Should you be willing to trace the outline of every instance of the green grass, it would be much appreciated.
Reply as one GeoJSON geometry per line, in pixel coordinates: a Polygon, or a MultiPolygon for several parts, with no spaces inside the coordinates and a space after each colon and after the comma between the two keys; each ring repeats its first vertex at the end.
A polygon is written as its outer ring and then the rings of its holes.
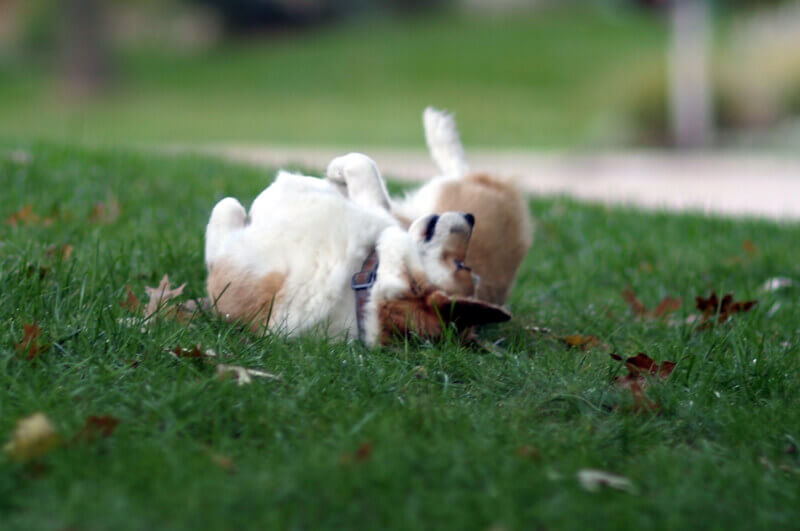
{"type": "Polygon", "coordinates": [[[113,145],[134,142],[240,142],[318,144],[345,146],[384,145],[421,145],[421,109],[430,104],[456,111],[465,141],[472,145],[515,147],[596,146],[630,139],[621,115],[627,101],[625,87],[632,83],[630,69],[645,64],[654,69],[663,62],[666,33],[661,20],[642,11],[583,5],[578,7],[536,10],[533,14],[507,18],[442,16],[422,19],[368,20],[311,32],[277,36],[266,40],[229,44],[208,52],[189,56],[159,49],[141,49],[121,54],[117,70],[117,86],[101,100],[79,105],[66,105],[59,96],[58,83],[34,68],[0,64],[0,136],[15,139],[47,138],[61,141],[113,145]]]}
{"type": "Polygon", "coordinates": [[[46,412],[67,442],[34,465],[17,464],[0,455],[0,521],[4,529],[452,528],[456,529],[615,528],[795,529],[800,513],[800,458],[785,447],[800,442],[797,288],[764,295],[758,286],[774,275],[800,278],[800,226],[586,206],[562,199],[535,199],[530,203],[538,232],[510,301],[512,322],[483,331],[484,339],[500,342],[500,356],[456,344],[412,342],[374,350],[312,338],[255,337],[209,316],[199,316],[190,326],[160,320],[145,333],[119,324],[126,284],[140,296],[166,272],[192,296],[203,296],[202,232],[213,202],[230,193],[248,202],[270,179],[264,172],[197,158],[164,158],[107,150],[90,151],[36,144],[26,157],[0,157],[0,216],[4,218],[29,202],[41,216],[58,215],[53,225],[0,226],[0,440],[7,440],[17,419],[38,411],[46,412]],[[661,406],[658,414],[631,412],[631,397],[610,383],[621,368],[606,355],[612,350],[627,356],[643,350],[656,359],[678,362],[670,379],[646,391],[661,406]],[[761,300],[755,309],[711,330],[699,331],[681,322],[692,310],[692,297],[712,290],[761,300]],[[258,380],[247,387],[216,379],[213,366],[170,356],[164,349],[196,345],[213,349],[234,363],[282,374],[282,382],[258,380]],[[649,307],[668,294],[683,297],[677,325],[634,319],[619,294],[629,284],[649,307]],[[599,468],[631,478],[640,494],[582,491],[574,476],[582,468],[599,468]],[[582,352],[526,330],[527,325],[549,327],[555,336],[576,333],[597,335],[609,348],[582,352]],[[30,362],[14,351],[24,323],[37,322],[51,348],[30,362]],[[89,415],[114,415],[121,423],[110,437],[89,442],[71,441],[89,415]],[[88,223],[87,212],[111,193],[121,201],[121,217],[106,226],[88,223]],[[45,255],[49,245],[72,244],[73,255],[63,262],[45,255]],[[370,441],[371,457],[360,463],[341,458],[370,441]],[[231,474],[212,463],[209,451],[229,457],[237,467],[231,474]],[[740,247],[745,239],[754,241],[759,253],[750,257],[740,247]],[[519,456],[521,445],[538,449],[538,459],[519,456]],[[37,267],[50,268],[41,279],[37,267]]]}

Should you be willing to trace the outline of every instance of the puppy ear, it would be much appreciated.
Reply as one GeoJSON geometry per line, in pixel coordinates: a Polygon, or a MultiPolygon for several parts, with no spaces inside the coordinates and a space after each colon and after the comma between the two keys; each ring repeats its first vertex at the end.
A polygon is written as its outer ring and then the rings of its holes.
{"type": "Polygon", "coordinates": [[[502,307],[474,299],[461,297],[451,297],[438,289],[427,297],[427,304],[436,310],[443,320],[448,323],[453,322],[461,329],[468,328],[472,326],[493,323],[509,321],[512,315],[502,307]]]}

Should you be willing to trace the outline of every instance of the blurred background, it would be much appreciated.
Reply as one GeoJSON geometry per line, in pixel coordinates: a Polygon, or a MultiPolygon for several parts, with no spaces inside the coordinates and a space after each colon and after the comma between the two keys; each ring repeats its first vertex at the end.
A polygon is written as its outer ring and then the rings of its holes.
{"type": "Polygon", "coordinates": [[[729,147],[793,153],[800,147],[800,2],[773,0],[24,0],[0,0],[0,136],[12,141],[41,139],[108,144],[204,145],[217,143],[285,145],[421,147],[420,112],[429,104],[455,111],[466,145],[493,148],[605,150],[638,147],[680,149],[729,147]]]}

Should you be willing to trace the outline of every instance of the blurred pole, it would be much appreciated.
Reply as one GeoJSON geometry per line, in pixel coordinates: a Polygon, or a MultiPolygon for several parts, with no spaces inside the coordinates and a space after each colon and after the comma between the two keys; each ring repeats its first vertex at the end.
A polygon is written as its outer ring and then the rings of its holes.
{"type": "Polygon", "coordinates": [[[681,148],[695,148],[709,146],[713,139],[711,80],[709,70],[709,52],[711,37],[711,25],[708,0],[673,0],[671,10],[671,43],[669,55],[670,113],[672,134],[675,145],[681,148]]]}
{"type": "Polygon", "coordinates": [[[109,79],[109,61],[107,45],[104,32],[103,0],[59,0],[63,16],[63,32],[62,69],[67,90],[73,95],[81,96],[94,94],[105,88],[109,79]]]}

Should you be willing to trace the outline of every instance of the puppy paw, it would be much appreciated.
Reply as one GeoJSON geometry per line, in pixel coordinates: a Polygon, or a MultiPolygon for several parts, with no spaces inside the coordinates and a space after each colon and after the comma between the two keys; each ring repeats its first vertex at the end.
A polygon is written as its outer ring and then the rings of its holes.
{"type": "Polygon", "coordinates": [[[208,267],[217,259],[230,233],[244,227],[246,223],[246,213],[242,205],[236,199],[228,197],[217,203],[212,211],[206,231],[205,242],[205,260],[208,267]]]}
{"type": "Polygon", "coordinates": [[[347,197],[359,204],[372,207],[376,206],[388,210],[389,206],[388,194],[377,166],[371,158],[359,153],[351,153],[335,158],[329,163],[326,173],[326,178],[332,183],[347,197]]]}

